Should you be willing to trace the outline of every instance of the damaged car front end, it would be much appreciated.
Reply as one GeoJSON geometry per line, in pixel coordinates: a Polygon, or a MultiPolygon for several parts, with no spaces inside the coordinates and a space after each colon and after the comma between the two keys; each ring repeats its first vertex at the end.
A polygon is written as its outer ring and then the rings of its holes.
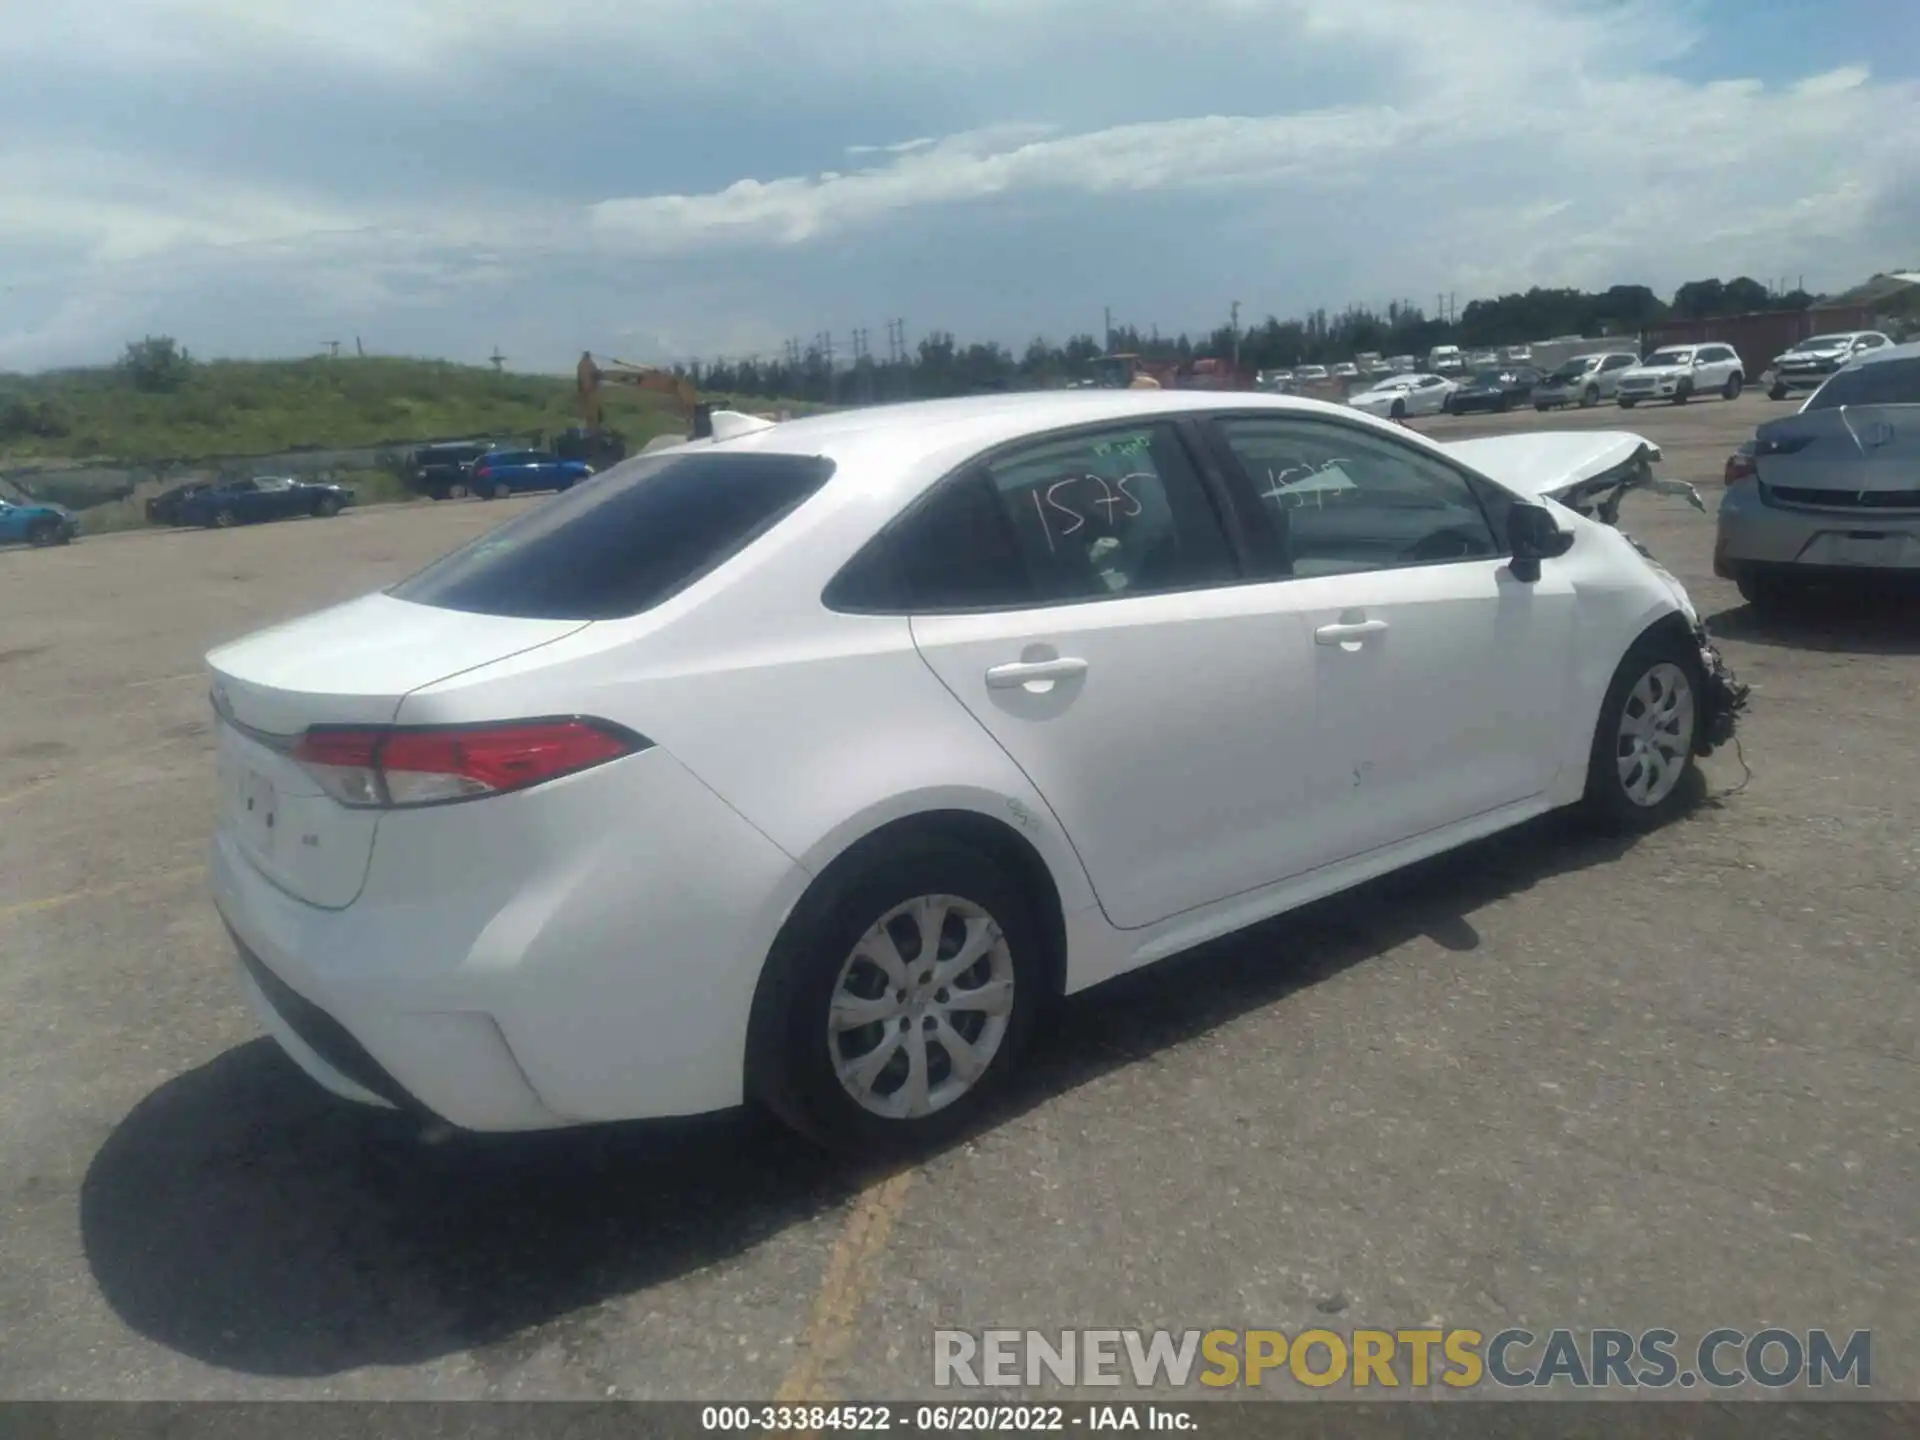
{"type": "Polygon", "coordinates": [[[1618,525],[1624,498],[1636,490],[1683,499],[1694,509],[1706,514],[1705,502],[1695,485],[1656,475],[1654,465],[1662,458],[1659,447],[1641,436],[1622,432],[1577,432],[1567,431],[1454,442],[1442,447],[1509,488],[1557,504],[1586,520],[1613,529],[1639,556],[1670,592],[1699,649],[1702,684],[1702,710],[1693,751],[1703,758],[1731,742],[1750,697],[1750,686],[1740,681],[1725,661],[1683,584],[1657,560],[1645,545],[1618,525]]]}

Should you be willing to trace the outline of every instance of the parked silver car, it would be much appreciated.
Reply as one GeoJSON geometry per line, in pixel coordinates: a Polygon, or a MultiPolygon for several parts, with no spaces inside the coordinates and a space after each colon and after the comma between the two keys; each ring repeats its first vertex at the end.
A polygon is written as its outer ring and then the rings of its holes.
{"type": "Polygon", "coordinates": [[[1544,384],[1534,389],[1535,410],[1544,411],[1568,405],[1586,408],[1615,397],[1620,375],[1638,363],[1638,355],[1627,352],[1613,352],[1580,355],[1570,358],[1552,371],[1544,384]]]}
{"type": "Polygon", "coordinates": [[[1902,576],[1920,581],[1920,343],[1875,348],[1829,378],[1797,413],[1762,424],[1752,442],[1728,460],[1714,556],[1715,574],[1733,581],[1754,606],[1779,606],[1816,583],[1902,576]]]}

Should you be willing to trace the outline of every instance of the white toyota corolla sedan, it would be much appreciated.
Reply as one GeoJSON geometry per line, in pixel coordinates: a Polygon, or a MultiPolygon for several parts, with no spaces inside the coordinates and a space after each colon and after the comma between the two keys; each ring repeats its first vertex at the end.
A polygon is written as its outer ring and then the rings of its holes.
{"type": "Polygon", "coordinates": [[[253,635],[210,654],[222,800],[212,859],[212,892],[239,946],[241,983],[271,1034],[316,1081],[342,1097],[486,1132],[696,1113],[756,1100],[825,1144],[866,1151],[950,1134],[1002,1083],[1037,1015],[1055,998],[1564,805],[1617,825],[1652,825],[1675,813],[1692,760],[1730,737],[1740,701],[1681,586],[1607,522],[1659,452],[1631,434],[1530,434],[1444,446],[1343,406],[1256,394],[1079,391],[911,404],[812,417],[634,459],[534,508],[392,588],[253,635]]]}

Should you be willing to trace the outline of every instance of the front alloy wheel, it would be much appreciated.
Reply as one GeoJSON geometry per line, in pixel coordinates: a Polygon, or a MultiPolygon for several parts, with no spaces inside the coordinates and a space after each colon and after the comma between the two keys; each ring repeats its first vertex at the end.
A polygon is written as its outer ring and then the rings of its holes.
{"type": "Polygon", "coordinates": [[[1677,637],[1663,634],[1644,638],[1626,655],[1609,688],[1595,734],[1584,804],[1590,816],[1612,830],[1649,830],[1674,817],[1689,800],[1682,784],[1693,765],[1700,724],[1701,669],[1699,657],[1677,637]]]}
{"type": "Polygon", "coordinates": [[[1660,662],[1647,671],[1633,688],[1618,722],[1615,754],[1617,771],[1623,792],[1633,804],[1648,809],[1659,806],[1676,789],[1690,758],[1695,732],[1694,690],[1691,679],[1674,663],[1660,662]]]}

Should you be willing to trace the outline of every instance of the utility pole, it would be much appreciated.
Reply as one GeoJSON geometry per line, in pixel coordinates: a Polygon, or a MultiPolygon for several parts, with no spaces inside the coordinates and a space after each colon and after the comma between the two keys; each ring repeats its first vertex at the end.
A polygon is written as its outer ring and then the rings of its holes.
{"type": "Polygon", "coordinates": [[[340,341],[335,340],[324,342],[329,350],[329,358],[337,358],[339,353],[340,341]]]}
{"type": "Polygon", "coordinates": [[[365,354],[364,346],[360,337],[356,335],[355,339],[356,353],[359,357],[364,358],[365,354]]]}
{"type": "Polygon", "coordinates": [[[497,344],[488,358],[496,373],[502,373],[506,357],[500,352],[497,344]]]}
{"type": "Polygon", "coordinates": [[[1238,369],[1241,357],[1241,341],[1238,317],[1242,303],[1236,300],[1231,302],[1230,317],[1230,325],[1233,335],[1233,352],[1232,356],[1234,365],[1238,369]]]}
{"type": "Polygon", "coordinates": [[[830,332],[824,330],[817,335],[817,343],[829,374],[833,371],[834,351],[833,340],[830,332]]]}
{"type": "Polygon", "coordinates": [[[1103,307],[1103,354],[1111,354],[1113,347],[1113,327],[1110,307],[1103,307]]]}

